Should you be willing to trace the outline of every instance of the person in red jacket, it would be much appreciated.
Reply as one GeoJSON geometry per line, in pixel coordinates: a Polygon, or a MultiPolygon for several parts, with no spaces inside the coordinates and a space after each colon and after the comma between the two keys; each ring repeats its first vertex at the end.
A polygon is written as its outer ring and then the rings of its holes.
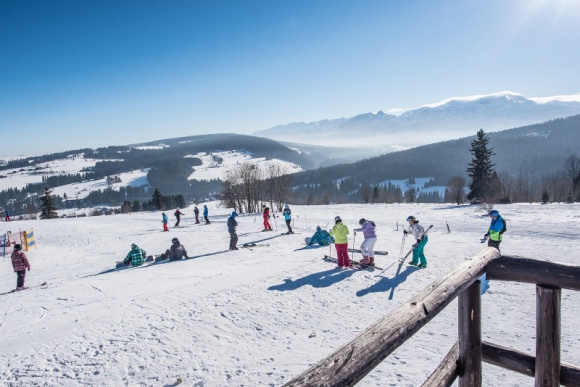
{"type": "Polygon", "coordinates": [[[264,230],[262,231],[272,231],[272,228],[269,222],[270,214],[270,209],[264,205],[262,207],[263,213],[263,217],[264,221],[263,222],[264,226],[264,230]]]}
{"type": "Polygon", "coordinates": [[[13,268],[17,275],[17,286],[16,290],[22,290],[27,288],[24,286],[26,270],[30,271],[31,267],[25,254],[22,250],[22,246],[19,244],[14,244],[14,250],[11,256],[13,268]]]}

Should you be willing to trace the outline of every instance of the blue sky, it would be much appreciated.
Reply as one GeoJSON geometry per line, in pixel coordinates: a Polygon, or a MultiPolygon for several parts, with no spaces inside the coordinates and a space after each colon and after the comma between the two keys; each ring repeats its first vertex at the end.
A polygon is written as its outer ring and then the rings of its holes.
{"type": "Polygon", "coordinates": [[[414,108],[455,96],[485,94],[508,90],[535,97],[580,93],[580,0],[568,0],[329,1],[147,1],[58,1],[0,0],[0,155],[47,153],[87,147],[118,145],[205,133],[226,132],[248,133],[291,122],[347,117],[366,112],[399,108],[414,108]]]}

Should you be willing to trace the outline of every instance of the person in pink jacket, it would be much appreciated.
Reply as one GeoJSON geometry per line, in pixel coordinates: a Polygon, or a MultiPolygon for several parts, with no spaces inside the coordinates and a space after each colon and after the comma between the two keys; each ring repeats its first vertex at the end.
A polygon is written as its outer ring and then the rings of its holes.
{"type": "Polygon", "coordinates": [[[19,244],[14,244],[14,250],[11,256],[13,268],[17,275],[17,286],[16,290],[22,290],[27,288],[24,285],[26,273],[26,270],[30,271],[31,267],[25,254],[22,250],[22,246],[19,244]]]}

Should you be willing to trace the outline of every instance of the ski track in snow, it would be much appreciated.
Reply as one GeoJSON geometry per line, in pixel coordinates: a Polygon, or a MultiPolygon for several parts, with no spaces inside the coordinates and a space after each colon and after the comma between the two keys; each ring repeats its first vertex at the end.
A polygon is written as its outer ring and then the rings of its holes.
{"type": "MultiPolygon", "coordinates": [[[[34,227],[39,249],[27,252],[33,269],[27,273],[26,285],[33,286],[47,280],[48,286],[0,296],[0,379],[7,385],[107,385],[152,386],[169,385],[182,376],[185,385],[206,386],[280,386],[336,350],[484,246],[478,242],[490,223],[475,206],[393,205],[292,206],[295,230],[303,234],[289,235],[261,232],[262,225],[253,222],[254,214],[239,217],[239,245],[251,242],[270,244],[259,248],[226,251],[229,239],[224,222],[231,210],[214,206],[210,210],[211,226],[194,225],[191,216],[182,220],[183,227],[161,233],[160,213],[153,213],[2,223],[3,230],[34,227]],[[388,256],[376,256],[377,265],[388,269],[379,277],[366,270],[342,271],[322,259],[328,248],[294,250],[304,245],[304,237],[312,234],[317,224],[322,226],[339,214],[351,230],[349,244],[352,248],[352,230],[362,215],[377,222],[378,241],[375,249],[390,251],[388,256]],[[411,213],[425,225],[434,224],[425,250],[429,266],[426,271],[404,266],[395,278],[404,222],[411,213]],[[138,268],[111,270],[127,253],[133,241],[152,255],[161,254],[176,235],[194,259],[145,265],[138,268]],[[310,228],[301,220],[307,216],[310,228]],[[452,232],[447,234],[446,220],[452,232]]],[[[577,264],[579,226],[578,205],[509,205],[496,207],[509,223],[502,247],[503,253],[577,264]]],[[[457,338],[457,306],[455,301],[360,382],[359,386],[420,386],[441,360],[457,338]]],[[[531,284],[491,282],[491,287],[482,298],[482,331],[484,340],[534,353],[535,346],[535,287],[531,284]]],[[[575,327],[580,315],[577,307],[580,297],[576,292],[562,291],[562,361],[580,365],[580,334],[575,327]]],[[[484,385],[531,385],[532,379],[484,363],[484,385]]],[[[11,290],[16,280],[8,258],[0,258],[0,292],[11,290]]],[[[406,238],[405,254],[412,244],[412,238],[406,238]]],[[[357,247],[363,239],[357,234],[357,247]]]]}

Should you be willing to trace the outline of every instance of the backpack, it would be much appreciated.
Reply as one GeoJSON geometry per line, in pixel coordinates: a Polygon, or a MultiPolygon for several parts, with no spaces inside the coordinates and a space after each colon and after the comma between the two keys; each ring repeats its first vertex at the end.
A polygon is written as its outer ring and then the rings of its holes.
{"type": "Polygon", "coordinates": [[[376,225],[374,221],[370,220],[367,221],[373,225],[373,227],[376,227],[376,225]]]}
{"type": "Polygon", "coordinates": [[[504,233],[506,230],[507,232],[507,221],[506,223],[505,219],[501,218],[503,222],[504,223],[503,228],[500,232],[500,235],[504,233]]]}

